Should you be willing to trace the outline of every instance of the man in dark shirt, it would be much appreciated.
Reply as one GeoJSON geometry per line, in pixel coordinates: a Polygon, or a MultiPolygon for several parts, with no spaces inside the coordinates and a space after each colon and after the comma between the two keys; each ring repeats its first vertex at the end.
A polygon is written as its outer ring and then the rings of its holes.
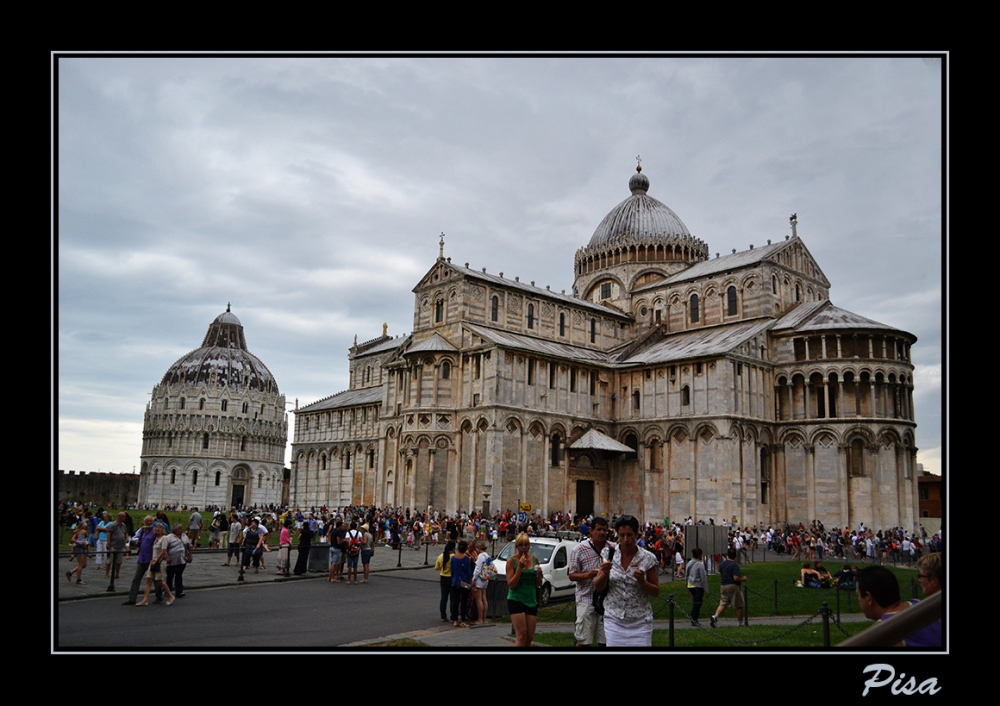
{"type": "Polygon", "coordinates": [[[727,559],[723,559],[720,567],[721,591],[720,603],[715,613],[710,619],[710,623],[713,628],[717,627],[717,619],[730,604],[735,608],[739,625],[744,625],[744,603],[740,585],[748,579],[741,574],[740,566],[736,561],[737,553],[734,548],[730,548],[727,553],[727,559]]]}
{"type": "Polygon", "coordinates": [[[330,567],[328,580],[331,582],[341,582],[345,557],[344,555],[346,528],[346,524],[341,521],[332,521],[330,524],[329,538],[330,554],[330,567]]]}

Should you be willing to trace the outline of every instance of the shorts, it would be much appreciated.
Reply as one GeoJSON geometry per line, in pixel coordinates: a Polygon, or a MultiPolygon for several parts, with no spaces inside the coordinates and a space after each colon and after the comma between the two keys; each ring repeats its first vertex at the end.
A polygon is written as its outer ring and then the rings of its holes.
{"type": "Polygon", "coordinates": [[[720,606],[724,608],[731,606],[738,609],[743,608],[744,604],[743,596],[739,584],[729,584],[721,587],[721,595],[720,606]]]}
{"type": "Polygon", "coordinates": [[[238,539],[229,541],[227,556],[230,558],[235,557],[239,558],[241,549],[238,539]]]}
{"type": "Polygon", "coordinates": [[[373,555],[373,550],[361,550],[361,559],[362,565],[366,566],[369,565],[371,559],[373,555]]]}
{"type": "Polygon", "coordinates": [[[359,556],[358,554],[352,555],[348,554],[346,558],[347,567],[350,568],[357,569],[358,565],[359,556]]]}
{"type": "Polygon", "coordinates": [[[603,615],[598,615],[595,611],[593,604],[587,603],[576,603],[576,622],[574,636],[576,642],[590,647],[596,638],[597,645],[606,645],[606,638],[603,615]]]}
{"type": "Polygon", "coordinates": [[[341,549],[330,547],[330,565],[338,565],[341,563],[342,555],[343,553],[341,549]]]}
{"type": "Polygon", "coordinates": [[[533,616],[537,616],[538,610],[537,606],[528,606],[520,602],[509,599],[507,600],[508,608],[508,612],[510,615],[519,614],[524,614],[533,616]]]}

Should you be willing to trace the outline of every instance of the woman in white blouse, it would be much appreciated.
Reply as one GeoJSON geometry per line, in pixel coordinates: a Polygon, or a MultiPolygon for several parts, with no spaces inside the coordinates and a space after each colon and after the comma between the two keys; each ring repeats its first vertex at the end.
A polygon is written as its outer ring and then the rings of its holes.
{"type": "Polygon", "coordinates": [[[604,605],[605,628],[608,646],[651,646],[653,619],[650,597],[659,596],[657,561],[655,555],[637,545],[639,523],[637,519],[625,514],[614,523],[618,536],[618,545],[611,559],[602,563],[594,580],[595,592],[610,587],[604,605]]]}

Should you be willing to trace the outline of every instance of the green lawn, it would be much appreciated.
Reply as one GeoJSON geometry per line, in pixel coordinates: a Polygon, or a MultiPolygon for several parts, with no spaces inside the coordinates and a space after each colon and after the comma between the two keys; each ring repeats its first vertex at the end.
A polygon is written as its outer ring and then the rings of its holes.
{"type": "MultiPolygon", "coordinates": [[[[167,511],[166,514],[171,528],[175,523],[179,523],[187,530],[189,520],[192,510],[185,511],[167,511]]],[[[207,548],[210,535],[209,526],[213,518],[212,511],[200,512],[203,518],[204,528],[200,536],[199,547],[207,548]]],[[[69,551],[68,543],[70,536],[69,528],[59,527],[57,534],[57,551],[69,551]]],[[[141,510],[129,510],[136,532],[141,527],[143,517],[153,512],[141,510]]],[[[268,534],[268,545],[277,546],[279,537],[279,531],[273,531],[268,534]]],[[[118,510],[110,511],[112,519],[116,519],[118,510]]],[[[297,544],[297,537],[293,537],[293,544],[297,544]]],[[[228,537],[228,531],[222,534],[228,537]]]]}
{"type": "MultiPolygon", "coordinates": [[[[830,589],[795,588],[794,581],[798,577],[801,564],[787,561],[742,564],[741,571],[749,580],[743,585],[747,588],[748,614],[751,619],[755,616],[774,616],[811,615],[819,611],[824,602],[836,614],[839,598],[840,614],[860,613],[856,597],[853,592],[830,589]]],[[[683,580],[667,581],[668,573],[660,576],[660,596],[651,600],[655,619],[667,619],[669,615],[669,599],[672,595],[675,602],[674,613],[676,621],[686,620],[692,606],[692,600],[683,580]]],[[[539,611],[539,621],[552,622],[575,622],[575,610],[572,602],[555,604],[539,611]]],[[[916,570],[887,566],[899,579],[903,599],[923,597],[916,582],[916,570]]],[[[701,620],[707,623],[707,618],[718,604],[720,589],[720,579],[717,573],[708,578],[710,595],[706,596],[701,613],[701,620]]],[[[829,570],[839,569],[841,565],[827,564],[829,570]]],[[[731,620],[736,614],[730,609],[727,615],[731,620]]]]}
{"type": "MultiPolygon", "coordinates": [[[[796,630],[785,626],[753,625],[746,627],[721,627],[717,629],[690,629],[676,630],[674,644],[675,649],[696,648],[732,650],[778,647],[777,648],[799,647],[823,649],[822,625],[815,621],[796,630]]],[[[536,633],[534,642],[555,647],[572,647],[574,643],[572,631],[561,633],[536,633]]],[[[842,626],[847,636],[835,624],[830,628],[831,645],[835,645],[868,627],[871,623],[867,621],[860,623],[849,623],[842,626]]],[[[669,648],[669,632],[665,630],[653,630],[652,647],[669,648]]]]}

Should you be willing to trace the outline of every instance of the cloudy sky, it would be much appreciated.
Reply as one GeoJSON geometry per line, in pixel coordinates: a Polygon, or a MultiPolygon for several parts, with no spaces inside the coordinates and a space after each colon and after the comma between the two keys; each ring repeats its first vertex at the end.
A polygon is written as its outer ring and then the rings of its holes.
{"type": "Polygon", "coordinates": [[[248,348],[268,365],[292,409],[345,389],[350,343],[380,336],[383,321],[393,336],[412,327],[413,287],[437,257],[440,232],[452,261],[559,290],[572,288],[574,251],[586,243],[605,214],[626,197],[638,154],[653,196],[673,209],[713,255],[785,238],[789,214],[797,212],[799,234],[832,284],[831,299],[837,306],[914,333],[918,461],[937,473],[942,465],[942,70],[938,59],[894,57],[670,58],[347,58],[304,56],[291,58],[62,58],[57,61],[58,208],[56,212],[58,469],[131,472],[139,466],[144,408],[154,386],[173,362],[200,344],[209,324],[229,303],[245,327],[248,348]]]}

